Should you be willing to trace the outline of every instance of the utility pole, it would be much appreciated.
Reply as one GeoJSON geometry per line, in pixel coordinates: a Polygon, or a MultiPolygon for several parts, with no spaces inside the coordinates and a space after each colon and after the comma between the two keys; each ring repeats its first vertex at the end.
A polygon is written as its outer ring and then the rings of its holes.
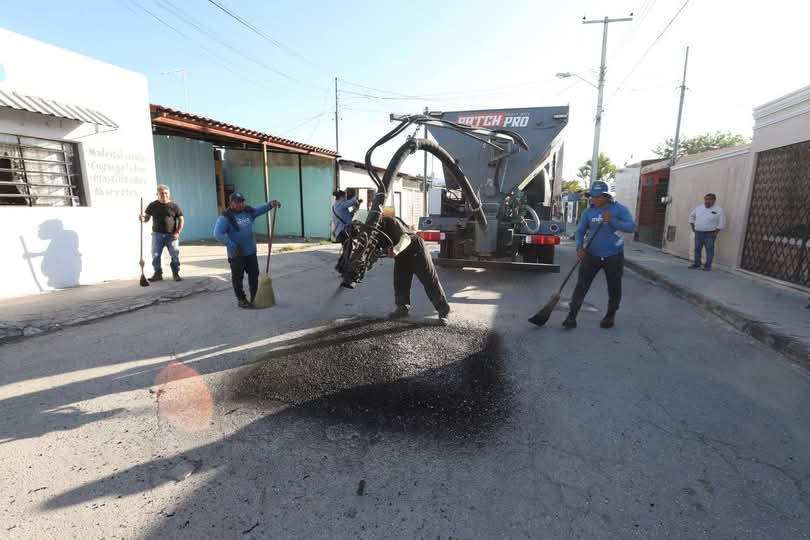
{"type": "Polygon", "coordinates": [[[603,34],[601,60],[598,88],[598,97],[595,121],[595,127],[593,151],[591,165],[591,175],[589,187],[598,179],[599,157],[599,144],[603,106],[603,97],[606,69],[606,55],[608,24],[616,22],[625,22],[632,21],[633,17],[611,19],[607,16],[602,19],[592,20],[585,20],[583,16],[583,24],[603,24],[603,34]]]}
{"type": "MultiPolygon", "coordinates": [[[[422,185],[423,197],[423,201],[422,216],[428,216],[428,198],[427,175],[428,152],[424,152],[423,187],[422,185]]],[[[424,126],[424,137],[426,141],[428,137],[427,123],[424,126]]],[[[429,110],[426,106],[423,113],[427,116],[429,114],[429,110]]]]}
{"type": "Polygon", "coordinates": [[[682,84],[680,87],[680,99],[678,113],[675,136],[673,142],[673,146],[670,166],[674,166],[677,159],[679,147],[680,126],[681,126],[682,115],[686,86],[686,78],[689,50],[687,46],[686,51],[682,84]]]}
{"type": "MultiPolygon", "coordinates": [[[[339,154],[339,124],[338,89],[338,78],[336,76],[335,78],[335,138],[336,154],[339,154]]],[[[335,160],[335,176],[334,189],[337,190],[340,188],[340,164],[337,158],[335,160]]]]}
{"type": "Polygon", "coordinates": [[[186,69],[182,68],[178,69],[164,72],[160,73],[163,75],[173,75],[180,74],[182,77],[183,88],[185,104],[185,112],[190,112],[189,105],[189,101],[187,85],[186,69]]]}

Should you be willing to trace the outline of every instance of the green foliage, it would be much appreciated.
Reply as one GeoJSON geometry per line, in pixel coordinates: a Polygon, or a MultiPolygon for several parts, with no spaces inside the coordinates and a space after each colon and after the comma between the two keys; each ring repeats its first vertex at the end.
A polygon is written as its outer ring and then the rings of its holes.
{"type": "MultiPolygon", "coordinates": [[[[747,144],[751,141],[742,135],[725,132],[717,131],[713,133],[704,133],[689,138],[685,138],[679,143],[678,156],[689,155],[747,144]]],[[[658,145],[651,151],[657,156],[662,159],[668,159],[672,156],[673,148],[673,139],[669,138],[663,143],[658,145]]]]}

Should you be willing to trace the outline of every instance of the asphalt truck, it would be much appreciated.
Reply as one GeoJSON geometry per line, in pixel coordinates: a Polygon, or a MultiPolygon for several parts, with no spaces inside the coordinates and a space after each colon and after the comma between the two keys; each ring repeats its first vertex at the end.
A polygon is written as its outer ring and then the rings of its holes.
{"type": "Polygon", "coordinates": [[[438,264],[446,266],[521,269],[545,272],[559,272],[559,265],[554,264],[554,250],[564,231],[564,222],[553,219],[555,194],[559,197],[563,150],[563,134],[568,121],[568,106],[429,113],[412,115],[390,115],[397,126],[370,147],[365,158],[368,173],[378,188],[365,222],[354,221],[347,229],[348,239],[344,244],[336,269],[342,276],[344,286],[359,282],[379,258],[384,257],[391,242],[379,228],[382,210],[394,178],[408,157],[417,151],[427,151],[440,161],[444,173],[445,187],[441,192],[441,213],[420,218],[418,234],[425,240],[439,242],[438,264]],[[394,154],[381,179],[372,163],[374,150],[412,128],[413,132],[394,154]],[[418,138],[422,126],[426,127],[433,138],[418,138]]]}

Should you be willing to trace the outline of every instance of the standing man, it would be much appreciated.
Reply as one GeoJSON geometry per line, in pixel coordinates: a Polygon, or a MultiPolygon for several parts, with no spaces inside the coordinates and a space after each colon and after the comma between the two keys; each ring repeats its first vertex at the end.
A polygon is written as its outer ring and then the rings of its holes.
{"type": "Polygon", "coordinates": [[[167,249],[171,257],[171,268],[174,281],[182,281],[179,272],[180,263],[179,258],[179,238],[184,226],[184,219],[182,211],[178,205],[170,199],[170,190],[168,186],[161,184],[157,186],[157,199],[149,204],[143,214],[139,216],[140,222],[147,222],[153,217],[151,250],[154,273],[148,281],[159,281],[163,280],[161,262],[163,247],[167,249]]]}
{"type": "Polygon", "coordinates": [[[332,207],[332,219],[335,241],[341,243],[347,238],[343,231],[352,223],[353,215],[357,210],[362,200],[358,200],[351,189],[348,193],[341,190],[336,190],[333,194],[335,201],[332,207]]]}
{"type": "Polygon", "coordinates": [[[258,287],[259,268],[257,254],[257,246],[253,228],[253,224],[256,218],[268,212],[271,207],[279,208],[282,204],[274,199],[254,209],[246,205],[243,195],[237,191],[230,195],[229,202],[229,208],[217,219],[214,230],[214,235],[217,240],[227,246],[227,257],[231,269],[233,289],[238,301],[238,306],[242,308],[252,308],[258,287]],[[250,300],[246,297],[243,287],[243,279],[246,272],[248,277],[250,300]]]}
{"type": "Polygon", "coordinates": [[[592,185],[588,194],[591,199],[591,204],[582,215],[576,233],[577,255],[580,261],[578,279],[570,305],[570,311],[563,323],[563,328],[570,329],[577,327],[576,317],[594,278],[599,271],[603,269],[606,275],[609,298],[607,311],[599,326],[603,328],[610,328],[614,326],[615,313],[618,311],[621,299],[621,284],[624,260],[624,233],[635,232],[635,223],[628,209],[611,198],[607,183],[597,180],[592,185]],[[586,236],[589,242],[588,251],[584,248],[586,236]]]}
{"type": "Polygon", "coordinates": [[[688,268],[697,269],[701,267],[702,250],[705,244],[706,252],[706,261],[703,270],[710,272],[714,255],[715,243],[719,231],[725,227],[725,215],[723,209],[716,204],[716,194],[709,193],[704,196],[704,205],[699,206],[692,211],[689,220],[691,228],[695,235],[694,263],[688,268]]]}
{"type": "Polygon", "coordinates": [[[400,219],[395,217],[382,217],[380,225],[381,231],[390,238],[394,245],[389,248],[389,256],[394,256],[394,286],[396,309],[390,314],[390,318],[403,318],[408,316],[409,312],[411,283],[413,276],[417,277],[422,284],[428,297],[438,312],[440,325],[448,325],[450,308],[430,255],[422,239],[411,231],[409,227],[400,219]]]}

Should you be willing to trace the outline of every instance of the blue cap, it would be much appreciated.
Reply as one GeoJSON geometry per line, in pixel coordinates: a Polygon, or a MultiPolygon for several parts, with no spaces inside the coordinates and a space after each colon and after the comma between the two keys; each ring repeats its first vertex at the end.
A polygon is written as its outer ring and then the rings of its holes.
{"type": "Polygon", "coordinates": [[[239,192],[234,192],[230,195],[229,199],[232,201],[240,201],[244,202],[245,200],[244,196],[239,192]]]}
{"type": "Polygon", "coordinates": [[[601,181],[595,181],[591,186],[589,191],[588,196],[592,197],[604,195],[609,195],[609,187],[605,182],[601,181]]]}

